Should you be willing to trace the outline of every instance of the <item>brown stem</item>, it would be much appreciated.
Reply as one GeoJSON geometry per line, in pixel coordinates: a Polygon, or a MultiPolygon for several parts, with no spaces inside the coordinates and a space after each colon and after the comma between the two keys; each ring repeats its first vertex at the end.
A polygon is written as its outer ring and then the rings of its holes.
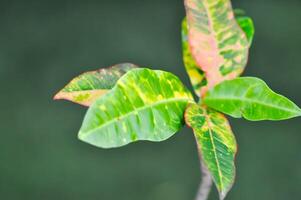
{"type": "Polygon", "coordinates": [[[210,174],[208,170],[201,161],[202,180],[202,182],[200,184],[196,198],[196,200],[207,200],[209,196],[212,184],[212,179],[210,174]]]}

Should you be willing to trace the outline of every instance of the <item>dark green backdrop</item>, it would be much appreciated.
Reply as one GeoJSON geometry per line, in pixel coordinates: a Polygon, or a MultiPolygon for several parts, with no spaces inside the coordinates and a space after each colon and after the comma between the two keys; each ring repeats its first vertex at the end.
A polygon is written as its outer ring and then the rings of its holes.
{"type": "MultiPolygon", "coordinates": [[[[192,200],[197,190],[199,179],[198,159],[192,132],[186,128],[167,141],[160,143],[141,142],[117,149],[109,150],[98,149],[77,140],[77,132],[87,109],[67,102],[55,102],[51,99],[54,93],[73,77],[82,72],[126,61],[174,72],[187,84],[189,83],[181,58],[180,27],[181,20],[184,16],[183,0],[100,0],[96,1],[80,0],[18,0],[0,0],[0,135],[0,199],[7,200],[180,200],[192,200]]],[[[260,122],[256,123],[230,119],[239,145],[239,152],[237,158],[237,176],[235,185],[229,195],[228,200],[301,200],[301,118],[282,122],[260,122]]],[[[235,0],[233,5],[245,9],[254,19],[256,27],[255,42],[251,50],[250,62],[244,75],[256,76],[265,79],[273,89],[293,99],[297,104],[301,105],[300,55],[301,35],[301,0],[235,0]]],[[[211,196],[211,200],[217,199],[215,189],[211,196]]]]}

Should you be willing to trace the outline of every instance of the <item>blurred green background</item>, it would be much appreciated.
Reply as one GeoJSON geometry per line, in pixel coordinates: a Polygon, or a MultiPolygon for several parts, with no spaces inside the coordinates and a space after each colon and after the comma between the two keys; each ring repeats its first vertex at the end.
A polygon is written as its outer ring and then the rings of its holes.
{"type": "MultiPolygon", "coordinates": [[[[192,133],[187,127],[165,142],[160,143],[140,142],[121,148],[110,150],[101,150],[77,140],[77,132],[87,109],[68,102],[54,102],[51,97],[69,80],[80,73],[122,62],[133,62],[143,66],[170,71],[178,75],[191,89],[181,58],[180,24],[184,14],[183,1],[179,0],[84,0],[0,0],[0,128],[1,132],[0,147],[0,199],[7,200],[120,200],[190,200],[194,199],[200,178],[196,148],[192,133]]],[[[280,122],[249,122],[242,120],[230,119],[239,145],[239,152],[237,158],[237,176],[235,184],[227,199],[232,200],[301,200],[301,118],[280,122]]],[[[254,44],[251,50],[250,59],[245,75],[263,78],[275,90],[293,99],[297,104],[301,105],[300,53],[301,37],[301,0],[235,0],[233,6],[243,8],[255,20],[256,34],[254,44]]],[[[211,200],[217,199],[215,188],[211,194],[211,200]]]]}

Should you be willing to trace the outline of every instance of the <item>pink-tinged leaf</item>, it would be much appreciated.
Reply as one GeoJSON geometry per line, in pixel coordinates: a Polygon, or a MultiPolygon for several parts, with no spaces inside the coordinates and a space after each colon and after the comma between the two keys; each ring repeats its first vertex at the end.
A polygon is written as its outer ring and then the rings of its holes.
{"type": "Polygon", "coordinates": [[[105,94],[111,89],[115,86],[116,82],[126,73],[132,69],[136,68],[137,66],[133,64],[127,63],[118,64],[108,68],[105,68],[94,71],[86,72],[82,74],[75,78],[70,82],[59,92],[54,96],[54,100],[58,100],[62,99],[67,100],[86,106],[90,106],[96,99],[105,94]]]}
{"type": "Polygon", "coordinates": [[[182,44],[183,56],[183,60],[186,71],[188,74],[195,93],[196,95],[200,97],[200,93],[201,89],[207,85],[207,81],[205,75],[205,74],[195,61],[193,57],[189,48],[188,37],[188,30],[186,17],[182,22],[182,44]]]}
{"type": "Polygon", "coordinates": [[[188,38],[191,52],[198,65],[205,72],[208,83],[207,87],[203,87],[201,91],[201,95],[204,95],[206,91],[222,81],[232,79],[240,75],[243,71],[247,63],[248,53],[250,44],[244,32],[238,25],[233,12],[230,0],[185,0],[185,4],[187,16],[188,31],[188,38]]]}

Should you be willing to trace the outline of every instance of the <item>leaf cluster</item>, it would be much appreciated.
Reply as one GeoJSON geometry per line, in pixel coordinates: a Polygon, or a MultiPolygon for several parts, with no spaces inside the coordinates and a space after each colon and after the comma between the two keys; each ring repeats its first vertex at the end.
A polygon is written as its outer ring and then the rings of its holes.
{"type": "Polygon", "coordinates": [[[220,194],[220,200],[224,198],[233,185],[235,177],[235,168],[234,161],[237,150],[236,140],[228,121],[224,114],[237,118],[244,118],[251,121],[268,120],[282,120],[301,116],[301,109],[287,98],[272,91],[263,80],[253,77],[240,77],[247,63],[249,50],[254,36],[254,27],[252,19],[240,10],[233,10],[230,0],[185,0],[186,16],[182,23],[182,40],[184,65],[189,76],[195,93],[200,99],[195,101],[190,91],[186,88],[178,77],[171,73],[158,70],[153,70],[128,63],[119,64],[112,67],[84,73],[74,79],[55,95],[55,99],[65,99],[89,107],[78,135],[80,140],[101,148],[113,148],[123,146],[132,142],[143,140],[159,142],[167,139],[180,130],[185,123],[193,129],[200,156],[205,167],[209,172],[220,194]]]}

